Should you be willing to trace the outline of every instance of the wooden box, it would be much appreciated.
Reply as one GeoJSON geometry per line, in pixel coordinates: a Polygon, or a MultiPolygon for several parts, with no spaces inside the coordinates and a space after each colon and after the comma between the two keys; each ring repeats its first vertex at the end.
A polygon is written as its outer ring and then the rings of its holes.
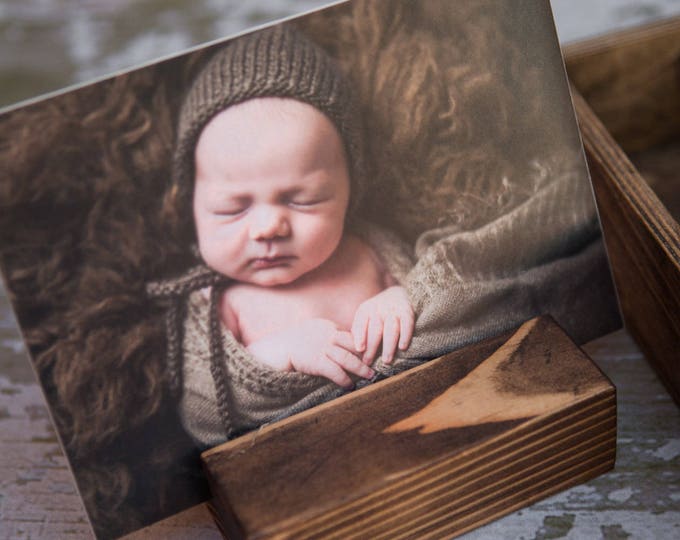
{"type": "Polygon", "coordinates": [[[564,50],[568,73],[573,85],[573,94],[613,274],[626,327],[658,373],[676,402],[680,406],[680,224],[680,63],[680,17],[651,25],[571,45],[564,50]]]}

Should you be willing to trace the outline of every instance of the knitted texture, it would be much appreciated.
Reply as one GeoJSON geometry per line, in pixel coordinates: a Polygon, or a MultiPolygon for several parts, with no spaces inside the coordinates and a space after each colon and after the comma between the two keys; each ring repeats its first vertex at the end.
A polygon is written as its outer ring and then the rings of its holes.
{"type": "Polygon", "coordinates": [[[476,229],[467,231],[451,226],[434,228],[420,235],[415,248],[417,261],[404,282],[417,315],[413,339],[405,358],[431,358],[511,329],[532,317],[550,313],[578,345],[616,328],[617,320],[615,298],[607,268],[607,259],[599,235],[596,211],[590,187],[577,166],[567,161],[561,170],[555,169],[534,194],[511,211],[476,229]]]}
{"type": "MultiPolygon", "coordinates": [[[[224,283],[218,283],[209,290],[196,290],[204,281],[204,273],[193,269],[186,276],[154,285],[154,290],[182,291],[183,314],[182,327],[172,329],[172,340],[181,335],[181,365],[182,395],[180,410],[183,426],[198,443],[207,447],[223,442],[231,437],[256,428],[265,423],[275,421],[341,395],[345,391],[325,378],[294,372],[283,372],[272,369],[256,360],[221,322],[216,310],[224,283]]],[[[393,234],[375,225],[363,222],[351,231],[370,244],[388,271],[398,279],[406,276],[414,263],[411,250],[393,234]]],[[[414,366],[414,361],[397,359],[393,365],[385,366],[379,361],[373,366],[380,378],[414,366]]],[[[374,381],[359,380],[357,388],[374,381]]]]}
{"type": "MultiPolygon", "coordinates": [[[[203,265],[197,265],[178,278],[151,282],[146,285],[146,292],[149,297],[168,300],[168,305],[165,315],[165,324],[167,337],[166,354],[166,376],[170,393],[177,398],[181,395],[182,385],[182,359],[183,323],[185,315],[185,309],[183,297],[195,290],[210,287],[221,290],[221,286],[227,283],[229,279],[203,265]]],[[[220,368],[213,367],[220,364],[218,358],[210,364],[213,371],[220,368]]],[[[226,423],[227,418],[222,411],[225,407],[219,408],[226,423]]],[[[215,342],[211,334],[211,343],[215,342]]],[[[220,372],[221,380],[225,376],[220,372]]],[[[210,350],[217,350],[214,346],[210,350]]]]}
{"type": "Polygon", "coordinates": [[[286,372],[274,370],[254,359],[223,325],[212,327],[210,314],[212,301],[204,292],[199,290],[188,295],[183,348],[183,391],[179,409],[182,423],[187,432],[201,445],[207,447],[216,445],[234,436],[276,419],[300,402],[306,402],[311,406],[339,395],[338,387],[326,379],[296,372],[286,372]],[[222,363],[219,368],[226,376],[214,369],[211,339],[215,335],[219,336],[222,353],[218,355],[222,363]],[[226,414],[222,408],[226,404],[226,414]]]}
{"type": "Polygon", "coordinates": [[[173,279],[155,281],[151,282],[146,285],[146,291],[148,296],[158,298],[180,296],[188,293],[194,290],[228,282],[228,278],[214,271],[203,265],[197,265],[190,269],[180,277],[173,279]]]}
{"type": "Polygon", "coordinates": [[[331,120],[341,136],[346,151],[351,183],[350,212],[354,211],[361,200],[363,192],[362,155],[357,113],[348,82],[327,54],[288,25],[278,25],[234,39],[212,57],[193,82],[185,98],[180,112],[173,163],[173,181],[176,189],[188,197],[192,190],[195,170],[194,155],[196,144],[203,129],[214,116],[229,107],[254,98],[271,97],[291,98],[314,106],[331,120]]]}

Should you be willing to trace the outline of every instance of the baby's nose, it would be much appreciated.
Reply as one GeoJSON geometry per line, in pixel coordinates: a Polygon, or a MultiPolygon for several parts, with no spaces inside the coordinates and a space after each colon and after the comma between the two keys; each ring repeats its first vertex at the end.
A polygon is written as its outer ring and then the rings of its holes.
{"type": "Polygon", "coordinates": [[[276,238],[287,237],[290,233],[290,224],[287,217],[282,209],[275,207],[267,207],[258,210],[252,213],[252,219],[250,229],[250,237],[254,240],[266,240],[276,238]]]}

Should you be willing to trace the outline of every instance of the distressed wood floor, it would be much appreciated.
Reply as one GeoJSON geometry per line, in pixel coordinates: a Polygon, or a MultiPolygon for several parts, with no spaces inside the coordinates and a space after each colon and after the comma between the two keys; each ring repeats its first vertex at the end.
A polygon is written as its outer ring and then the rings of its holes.
{"type": "MultiPolygon", "coordinates": [[[[562,538],[573,539],[643,539],[680,538],[680,413],[625,331],[620,331],[588,344],[586,350],[617,387],[619,412],[617,463],[614,471],[517,512],[461,537],[467,540],[498,538],[537,540],[562,538]]],[[[85,514],[50,422],[46,406],[29,364],[4,292],[0,289],[0,540],[29,539],[92,539],[85,514]]],[[[133,539],[220,539],[205,506],[199,506],[136,533],[133,539]]]]}

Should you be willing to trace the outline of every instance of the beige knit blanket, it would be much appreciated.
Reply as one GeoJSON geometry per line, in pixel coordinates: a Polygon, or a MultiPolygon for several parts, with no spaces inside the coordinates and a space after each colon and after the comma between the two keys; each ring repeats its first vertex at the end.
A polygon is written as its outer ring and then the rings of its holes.
{"type": "Polygon", "coordinates": [[[619,315],[590,185],[583,177],[572,170],[556,175],[519,206],[476,230],[459,232],[454,226],[431,230],[420,236],[415,247],[417,262],[405,281],[418,315],[413,343],[404,358],[431,358],[476,341],[508,330],[537,315],[550,314],[579,344],[619,327],[619,315]]]}

